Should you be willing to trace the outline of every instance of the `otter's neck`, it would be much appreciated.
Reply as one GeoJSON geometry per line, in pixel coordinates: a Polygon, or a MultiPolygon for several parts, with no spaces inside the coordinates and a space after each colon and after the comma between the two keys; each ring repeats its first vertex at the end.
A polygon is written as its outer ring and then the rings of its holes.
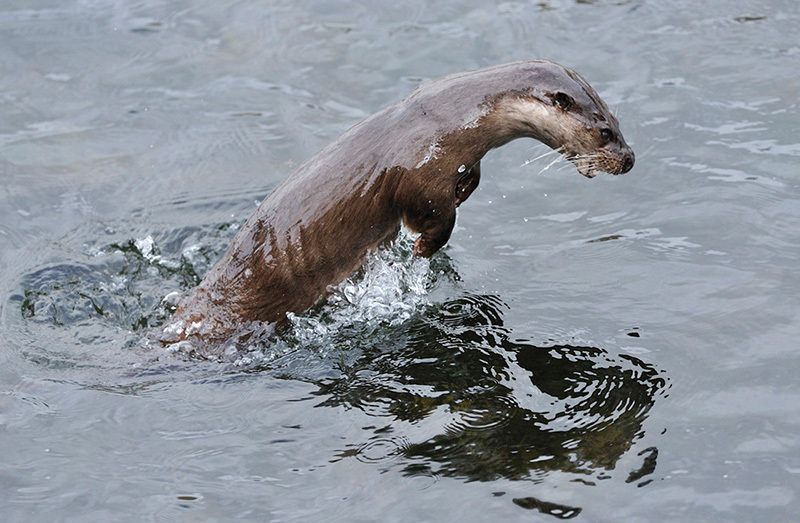
{"type": "Polygon", "coordinates": [[[556,112],[551,105],[533,98],[514,95],[500,96],[489,110],[477,119],[460,125],[446,134],[441,141],[441,145],[461,152],[465,156],[458,161],[471,165],[478,161],[491,150],[519,138],[531,138],[539,141],[554,149],[560,146],[556,137],[559,125],[558,119],[565,117],[556,112]]]}
{"type": "Polygon", "coordinates": [[[508,94],[499,98],[492,109],[486,116],[485,126],[487,131],[487,137],[491,138],[491,148],[499,147],[515,139],[525,137],[537,140],[552,148],[556,148],[561,145],[556,138],[561,127],[560,120],[566,117],[549,104],[531,96],[523,96],[508,94]]]}

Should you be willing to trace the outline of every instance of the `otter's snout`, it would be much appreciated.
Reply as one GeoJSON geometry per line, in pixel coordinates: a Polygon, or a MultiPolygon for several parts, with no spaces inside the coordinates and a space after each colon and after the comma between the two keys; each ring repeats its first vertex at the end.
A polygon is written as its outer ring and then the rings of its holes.
{"type": "Polygon", "coordinates": [[[630,149],[627,150],[625,154],[622,162],[622,166],[619,174],[627,173],[631,170],[634,165],[635,161],[635,156],[634,152],[630,149]]]}

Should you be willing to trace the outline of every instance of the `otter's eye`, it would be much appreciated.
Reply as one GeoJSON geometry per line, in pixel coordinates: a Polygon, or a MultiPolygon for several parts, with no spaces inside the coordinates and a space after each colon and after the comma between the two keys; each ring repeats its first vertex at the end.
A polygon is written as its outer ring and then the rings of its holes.
{"type": "Polygon", "coordinates": [[[553,100],[556,106],[560,107],[563,110],[568,111],[573,104],[572,98],[568,95],[562,92],[558,92],[553,96],[553,100]]]}
{"type": "Polygon", "coordinates": [[[611,130],[607,128],[603,128],[600,132],[601,137],[604,143],[606,143],[610,142],[613,138],[613,134],[611,130]]]}

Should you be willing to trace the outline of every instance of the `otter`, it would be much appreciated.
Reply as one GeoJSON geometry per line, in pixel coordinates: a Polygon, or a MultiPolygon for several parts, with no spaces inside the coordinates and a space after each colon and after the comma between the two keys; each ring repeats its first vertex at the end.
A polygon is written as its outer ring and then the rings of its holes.
{"type": "Polygon", "coordinates": [[[177,310],[161,332],[162,343],[190,341],[192,346],[219,345],[246,326],[269,324],[276,329],[287,323],[287,312],[301,313],[325,296],[329,287],[345,279],[362,265],[368,252],[395,239],[402,224],[418,235],[413,248],[414,256],[430,257],[448,241],[455,222],[457,207],[475,191],[481,176],[480,161],[488,151],[521,137],[533,138],[562,153],[585,176],[591,178],[601,171],[619,175],[632,169],[635,155],[621,134],[617,119],[586,80],[570,69],[550,61],[536,60],[509,63],[426,81],[404,99],[361,121],[309,159],[268,195],[235,236],[228,250],[192,293],[178,303],[177,310]]]}

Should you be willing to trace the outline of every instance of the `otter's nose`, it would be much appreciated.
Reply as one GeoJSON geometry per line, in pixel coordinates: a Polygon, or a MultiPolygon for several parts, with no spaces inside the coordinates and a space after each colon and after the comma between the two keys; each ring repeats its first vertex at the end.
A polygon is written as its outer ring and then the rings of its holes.
{"type": "Polygon", "coordinates": [[[635,156],[632,150],[629,150],[624,159],[623,162],[622,168],[620,172],[625,173],[631,170],[635,162],[635,156]]]}

